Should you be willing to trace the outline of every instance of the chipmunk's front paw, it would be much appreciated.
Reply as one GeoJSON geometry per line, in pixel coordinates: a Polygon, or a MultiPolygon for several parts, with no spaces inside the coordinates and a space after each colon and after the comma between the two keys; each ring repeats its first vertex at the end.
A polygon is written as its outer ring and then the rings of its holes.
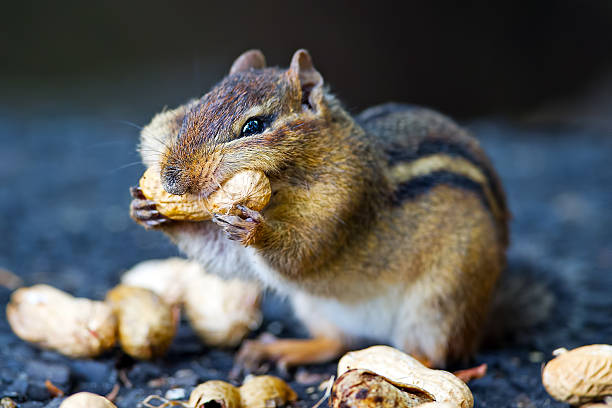
{"type": "Polygon", "coordinates": [[[147,229],[151,229],[159,227],[164,224],[166,224],[171,220],[156,210],[156,205],[155,201],[147,200],[139,187],[131,187],[130,190],[133,199],[130,205],[130,215],[132,219],[147,229]]]}
{"type": "Polygon", "coordinates": [[[255,240],[256,236],[262,225],[264,220],[262,215],[258,212],[241,205],[236,206],[241,212],[240,216],[231,215],[213,214],[213,221],[223,229],[227,235],[229,239],[238,241],[245,246],[251,245],[255,240]]]}

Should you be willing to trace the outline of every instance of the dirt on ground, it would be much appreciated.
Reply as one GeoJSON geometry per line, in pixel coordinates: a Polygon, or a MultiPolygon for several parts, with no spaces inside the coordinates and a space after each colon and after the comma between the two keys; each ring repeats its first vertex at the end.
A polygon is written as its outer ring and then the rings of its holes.
{"type": "MultiPolygon", "coordinates": [[[[504,335],[478,353],[472,364],[488,363],[488,375],[470,383],[478,407],[561,407],[566,405],[553,401],[541,386],[540,367],[557,347],[571,348],[585,344],[612,342],[612,175],[612,138],[598,131],[579,128],[522,127],[502,120],[487,119],[468,123],[494,161],[507,191],[512,214],[512,237],[507,275],[527,276],[532,284],[554,299],[549,316],[533,330],[522,331],[511,337],[504,335]]],[[[178,255],[176,250],[160,232],[147,232],[129,219],[129,186],[135,184],[143,170],[136,152],[138,129],[122,121],[149,118],[154,112],[134,112],[129,106],[115,106],[112,111],[80,113],[51,104],[52,108],[38,107],[33,111],[4,109],[0,111],[0,267],[13,272],[27,285],[47,283],[76,295],[99,299],[117,283],[122,272],[141,260],[178,255]]],[[[149,394],[165,395],[172,388],[174,397],[187,396],[195,385],[208,379],[227,379],[235,351],[205,348],[184,321],[166,357],[150,362],[135,361],[115,350],[95,359],[70,359],[53,352],[36,349],[14,336],[4,316],[0,320],[0,397],[10,397],[23,408],[58,407],[62,398],[53,398],[44,382],[48,380],[67,394],[85,390],[104,395],[120,386],[115,402],[120,408],[135,407],[149,394]]],[[[299,394],[301,407],[311,407],[324,393],[317,386],[335,372],[335,364],[303,367],[284,375],[271,367],[270,373],[284,376],[299,394]]],[[[295,321],[286,303],[267,293],[264,304],[265,320],[257,334],[266,331],[282,337],[305,336],[304,329],[295,321]]],[[[0,283],[0,307],[4,308],[15,283],[0,283]]],[[[515,313],[504,318],[519,321],[524,317],[515,313]]]]}

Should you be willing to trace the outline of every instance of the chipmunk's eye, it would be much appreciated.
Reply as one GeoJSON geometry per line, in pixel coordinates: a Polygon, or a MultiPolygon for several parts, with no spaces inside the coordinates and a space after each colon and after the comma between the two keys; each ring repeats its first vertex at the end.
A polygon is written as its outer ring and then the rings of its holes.
{"type": "Polygon", "coordinates": [[[248,136],[260,133],[264,131],[266,126],[264,121],[259,118],[249,118],[243,126],[241,133],[241,137],[248,136]]]}

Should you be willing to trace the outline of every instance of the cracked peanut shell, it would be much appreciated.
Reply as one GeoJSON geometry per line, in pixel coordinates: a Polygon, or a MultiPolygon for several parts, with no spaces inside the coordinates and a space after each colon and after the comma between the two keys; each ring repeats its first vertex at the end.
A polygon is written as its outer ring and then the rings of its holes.
{"type": "Polygon", "coordinates": [[[343,408],[347,407],[358,408],[407,408],[420,406],[425,403],[434,401],[433,397],[417,387],[406,387],[393,382],[386,378],[370,371],[359,369],[352,369],[342,374],[334,383],[331,393],[331,408],[343,408]]]}
{"type": "Polygon", "coordinates": [[[436,370],[427,368],[417,360],[405,353],[392,347],[379,345],[347,353],[341,358],[338,364],[338,377],[352,369],[363,369],[378,374],[397,387],[418,388],[424,393],[433,396],[435,402],[447,402],[461,408],[472,408],[474,403],[473,396],[470,390],[464,382],[451,373],[443,370],[436,370]]]}
{"type": "Polygon", "coordinates": [[[244,170],[239,172],[222,184],[220,188],[212,193],[206,199],[188,195],[173,195],[165,191],[161,183],[159,172],[152,168],[148,168],[140,179],[139,185],[145,197],[155,202],[157,210],[167,217],[175,220],[202,221],[212,219],[212,213],[228,214],[237,212],[236,205],[243,205],[258,212],[265,207],[271,198],[271,189],[269,180],[262,171],[244,170]]]}
{"type": "Polygon", "coordinates": [[[188,404],[190,407],[201,408],[209,406],[218,406],[221,408],[241,408],[241,397],[238,387],[224,381],[218,380],[212,380],[204,383],[200,384],[191,392],[188,404]]]}

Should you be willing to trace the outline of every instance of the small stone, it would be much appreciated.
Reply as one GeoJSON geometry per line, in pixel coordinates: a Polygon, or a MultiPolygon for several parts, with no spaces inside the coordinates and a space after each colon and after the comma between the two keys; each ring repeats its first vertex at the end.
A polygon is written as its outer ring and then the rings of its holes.
{"type": "Polygon", "coordinates": [[[143,361],[139,361],[132,367],[128,374],[128,378],[135,383],[146,382],[152,379],[162,377],[162,372],[159,366],[155,364],[148,362],[143,361]]]}
{"type": "Polygon", "coordinates": [[[70,371],[68,367],[64,365],[58,364],[47,363],[43,361],[29,361],[26,365],[25,372],[31,379],[40,380],[48,380],[57,386],[65,386],[69,384],[70,378],[70,371]]]}
{"type": "Polygon", "coordinates": [[[44,407],[44,403],[37,401],[29,401],[21,404],[20,403],[20,408],[40,408],[44,407]]]}
{"type": "Polygon", "coordinates": [[[184,387],[192,387],[198,384],[199,380],[199,376],[191,369],[183,369],[176,371],[174,375],[167,380],[171,386],[184,387]]]}
{"type": "Polygon", "coordinates": [[[160,388],[167,384],[169,380],[165,377],[159,377],[161,378],[156,378],[148,381],[147,383],[147,387],[150,388],[160,388]]]}
{"type": "Polygon", "coordinates": [[[181,388],[175,388],[168,390],[165,394],[165,398],[169,400],[181,400],[185,398],[186,397],[186,393],[185,389],[181,388]]]}
{"type": "Polygon", "coordinates": [[[0,285],[8,289],[13,290],[24,284],[23,283],[23,280],[18,276],[12,272],[6,269],[0,267],[0,285]]]}
{"type": "Polygon", "coordinates": [[[311,387],[307,387],[306,389],[306,393],[311,394],[315,392],[316,390],[316,388],[312,386],[311,387]]]}
{"type": "Polygon", "coordinates": [[[540,363],[544,360],[545,356],[544,353],[543,353],[539,351],[533,351],[529,353],[528,358],[531,363],[540,363]]]}
{"type": "Polygon", "coordinates": [[[51,397],[50,393],[44,382],[40,380],[30,380],[27,389],[27,398],[36,401],[45,401],[51,397]]]}
{"type": "Polygon", "coordinates": [[[329,374],[315,373],[310,372],[302,367],[297,370],[295,375],[295,379],[299,384],[308,385],[320,383],[324,380],[326,380],[329,378],[329,374]]]}
{"type": "Polygon", "coordinates": [[[72,373],[78,380],[86,382],[102,383],[103,382],[113,382],[116,377],[116,372],[111,362],[105,363],[100,361],[88,360],[73,360],[70,365],[72,373]]]}
{"type": "Polygon", "coordinates": [[[266,330],[268,332],[276,336],[280,335],[282,333],[283,329],[283,325],[281,322],[277,321],[272,321],[267,325],[266,330]]]}
{"type": "Polygon", "coordinates": [[[59,407],[65,398],[63,397],[53,398],[46,406],[45,404],[45,408],[59,408],[59,407]]]}
{"type": "Polygon", "coordinates": [[[14,397],[24,397],[27,391],[29,383],[26,375],[22,373],[11,383],[3,393],[5,396],[14,397]]]}

